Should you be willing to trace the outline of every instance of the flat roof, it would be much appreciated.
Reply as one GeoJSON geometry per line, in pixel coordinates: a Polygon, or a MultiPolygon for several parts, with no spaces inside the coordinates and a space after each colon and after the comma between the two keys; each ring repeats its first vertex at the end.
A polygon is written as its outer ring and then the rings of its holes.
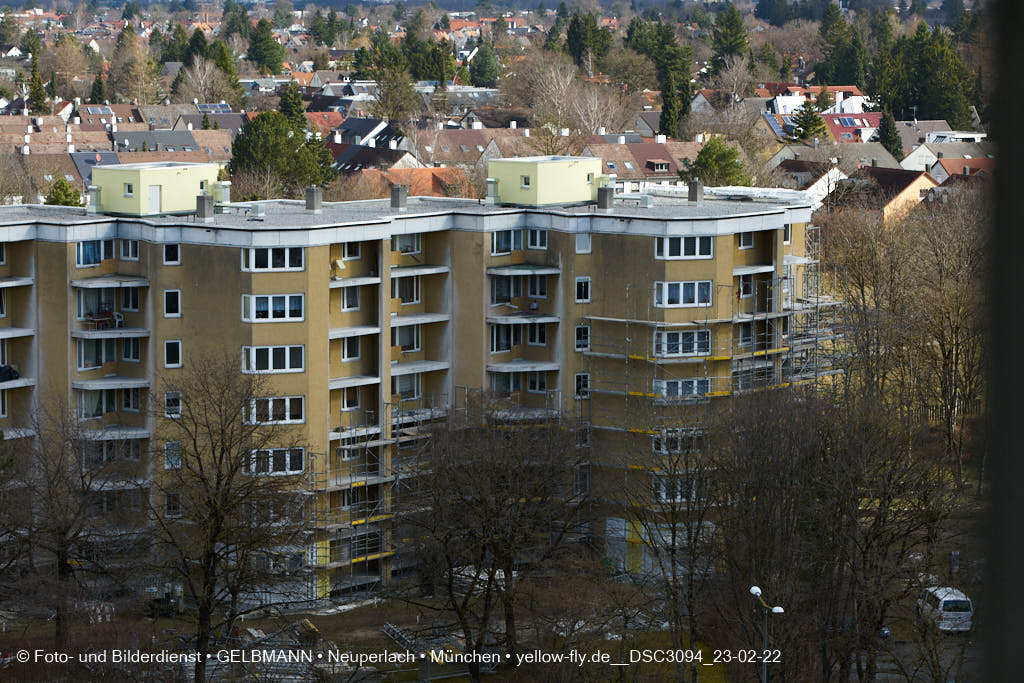
{"type": "Polygon", "coordinates": [[[562,155],[538,155],[534,156],[501,158],[491,159],[490,162],[517,162],[530,163],[547,162],[568,161],[595,160],[600,161],[599,157],[562,155]]]}
{"type": "Polygon", "coordinates": [[[156,161],[152,162],[141,162],[118,164],[110,164],[97,166],[98,169],[130,170],[145,169],[168,168],[206,166],[214,166],[219,165],[213,162],[204,163],[196,162],[163,161],[156,161]]]}

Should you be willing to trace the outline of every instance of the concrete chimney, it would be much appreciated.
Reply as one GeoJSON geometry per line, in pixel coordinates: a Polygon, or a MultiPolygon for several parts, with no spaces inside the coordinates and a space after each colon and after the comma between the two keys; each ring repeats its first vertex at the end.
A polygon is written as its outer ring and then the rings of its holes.
{"type": "Polygon", "coordinates": [[[667,141],[667,136],[662,134],[657,134],[655,137],[655,143],[660,144],[665,144],[667,141]]]}
{"type": "Polygon", "coordinates": [[[688,202],[697,203],[703,202],[704,198],[704,188],[702,182],[698,179],[690,181],[688,185],[688,202]]]}
{"type": "Polygon", "coordinates": [[[965,176],[969,176],[970,174],[970,167],[965,165],[964,167],[963,165],[963,175],[965,176]]]}
{"type": "Polygon", "coordinates": [[[474,121],[472,124],[472,129],[475,130],[479,130],[484,128],[483,122],[478,121],[474,121]]]}
{"type": "Polygon", "coordinates": [[[305,209],[307,213],[318,214],[322,214],[322,188],[313,186],[306,189],[305,196],[305,209]]]}
{"type": "Polygon", "coordinates": [[[530,129],[528,128],[524,129],[523,130],[523,136],[526,137],[530,137],[530,129]]]}
{"type": "Polygon", "coordinates": [[[66,134],[66,142],[71,143],[72,141],[72,135],[70,132],[66,134]]]}
{"type": "Polygon", "coordinates": [[[75,145],[73,144],[68,144],[67,146],[68,152],[69,154],[73,154],[75,151],[75,145]]]}
{"type": "Polygon", "coordinates": [[[402,185],[394,185],[391,189],[391,200],[390,204],[391,208],[401,211],[405,211],[407,207],[408,193],[408,186],[402,185]]]}
{"type": "Polygon", "coordinates": [[[512,129],[516,129],[517,127],[517,121],[513,120],[509,120],[509,128],[512,129]]]}
{"type": "Polygon", "coordinates": [[[941,152],[937,152],[937,158],[940,159],[944,158],[944,153],[940,151],[941,152]]]}
{"type": "Polygon", "coordinates": [[[498,183],[498,179],[490,177],[486,179],[487,187],[487,192],[484,203],[488,205],[494,205],[499,202],[498,183]]]}
{"type": "Polygon", "coordinates": [[[24,140],[25,144],[29,144],[31,141],[31,137],[29,134],[25,134],[24,136],[24,140]]]}
{"type": "Polygon", "coordinates": [[[389,149],[394,150],[398,149],[397,148],[397,140],[393,139],[392,138],[389,142],[389,149]]]}
{"type": "Polygon", "coordinates": [[[872,158],[871,161],[871,165],[872,167],[876,167],[878,166],[878,162],[877,158],[872,158]]]}
{"type": "Polygon", "coordinates": [[[562,137],[568,137],[570,133],[570,129],[566,128],[562,128],[560,132],[562,137]]]}
{"type": "Polygon", "coordinates": [[[193,125],[190,121],[188,124],[187,122],[187,130],[189,131],[193,130],[193,125]]]}
{"type": "Polygon", "coordinates": [[[111,125],[111,131],[112,133],[116,133],[118,131],[118,127],[117,124],[112,122],[111,125]]]}
{"type": "Polygon", "coordinates": [[[72,123],[75,125],[80,125],[81,123],[81,118],[78,116],[76,116],[72,118],[72,123]]]}
{"type": "Polygon", "coordinates": [[[26,127],[26,133],[30,134],[34,132],[34,127],[30,124],[29,123],[26,127]]]}
{"type": "Polygon", "coordinates": [[[626,140],[624,135],[619,135],[616,140],[617,144],[625,144],[626,140]]]}
{"type": "Polygon", "coordinates": [[[30,150],[29,145],[28,146],[27,144],[22,147],[22,151],[23,155],[27,156],[30,154],[30,150]]]}
{"type": "Polygon", "coordinates": [[[604,136],[602,135],[606,135],[606,128],[602,126],[598,128],[598,134],[604,136]]]}
{"type": "Polygon", "coordinates": [[[333,140],[335,144],[342,144],[342,136],[340,132],[336,131],[333,135],[333,140]]]}
{"type": "Polygon", "coordinates": [[[376,144],[376,140],[374,139],[368,139],[370,140],[366,141],[366,146],[370,147],[371,148],[375,148],[376,144]]]}
{"type": "Polygon", "coordinates": [[[212,195],[198,195],[196,198],[196,221],[208,223],[214,221],[214,199],[212,195]]]}
{"type": "Polygon", "coordinates": [[[611,209],[612,207],[615,190],[614,187],[606,187],[598,187],[597,205],[599,209],[611,209]]]}

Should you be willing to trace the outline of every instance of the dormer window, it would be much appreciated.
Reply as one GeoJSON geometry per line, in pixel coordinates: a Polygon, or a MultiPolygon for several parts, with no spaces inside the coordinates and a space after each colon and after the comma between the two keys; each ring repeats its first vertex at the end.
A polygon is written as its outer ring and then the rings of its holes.
{"type": "Polygon", "coordinates": [[[654,171],[660,173],[669,171],[669,163],[667,160],[657,159],[652,159],[648,161],[654,171]]]}

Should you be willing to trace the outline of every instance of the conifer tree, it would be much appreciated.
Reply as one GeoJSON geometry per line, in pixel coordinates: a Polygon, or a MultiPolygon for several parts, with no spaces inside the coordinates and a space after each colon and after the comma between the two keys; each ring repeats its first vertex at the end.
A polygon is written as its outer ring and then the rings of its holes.
{"type": "Polygon", "coordinates": [[[825,125],[824,121],[819,114],[816,106],[809,98],[796,113],[793,118],[794,132],[792,136],[795,140],[802,141],[806,141],[821,135],[825,132],[825,125]]]}
{"type": "Polygon", "coordinates": [[[877,132],[878,140],[885,148],[897,161],[901,161],[904,157],[902,146],[902,142],[899,136],[894,118],[887,111],[882,118],[877,132]]]}

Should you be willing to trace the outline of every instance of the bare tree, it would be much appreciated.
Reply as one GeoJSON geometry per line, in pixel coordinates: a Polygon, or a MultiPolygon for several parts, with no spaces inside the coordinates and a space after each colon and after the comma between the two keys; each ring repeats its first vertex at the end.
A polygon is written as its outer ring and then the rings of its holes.
{"type": "Polygon", "coordinates": [[[231,100],[237,96],[237,92],[233,88],[222,70],[213,61],[197,55],[193,61],[192,65],[183,69],[181,81],[176,93],[176,100],[180,102],[192,102],[195,98],[202,102],[217,102],[223,100],[231,100]]]}
{"type": "MultiPolygon", "coordinates": [[[[416,477],[410,494],[399,498],[400,519],[412,530],[414,548],[421,561],[421,588],[438,596],[454,618],[469,654],[479,655],[500,642],[513,657],[518,649],[518,624],[516,611],[522,601],[520,588],[534,570],[544,566],[579,529],[579,508],[586,494],[576,478],[585,460],[585,451],[576,447],[575,424],[530,409],[520,409],[486,397],[472,401],[465,415],[455,415],[431,429],[424,451],[423,474],[416,477]],[[503,640],[496,638],[492,621],[504,620],[503,640]]],[[[480,680],[479,662],[468,663],[471,680],[480,680]]]]}
{"type": "MultiPolygon", "coordinates": [[[[164,457],[163,476],[156,482],[149,511],[154,530],[156,568],[182,584],[185,595],[195,604],[195,650],[206,653],[221,633],[228,633],[238,617],[271,604],[309,598],[302,578],[305,559],[302,519],[302,487],[306,453],[293,432],[279,423],[303,418],[304,405],[265,397],[270,388],[262,375],[241,373],[235,353],[218,356],[198,356],[178,377],[162,382],[151,412],[156,423],[155,440],[164,457]]],[[[205,681],[207,663],[201,659],[195,665],[195,680],[205,681]]]]}
{"type": "Polygon", "coordinates": [[[33,201],[31,176],[27,172],[19,155],[9,152],[0,154],[0,202],[7,204],[33,201]]]}

